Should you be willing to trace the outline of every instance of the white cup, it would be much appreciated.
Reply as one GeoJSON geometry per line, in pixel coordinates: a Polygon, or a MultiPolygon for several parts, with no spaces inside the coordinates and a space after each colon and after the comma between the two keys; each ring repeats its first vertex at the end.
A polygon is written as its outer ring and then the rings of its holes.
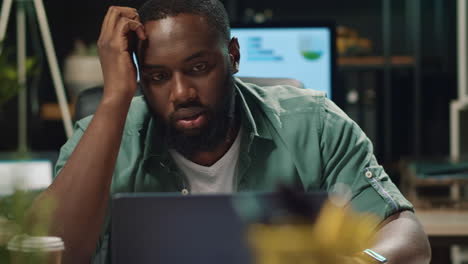
{"type": "Polygon", "coordinates": [[[63,252],[65,250],[64,243],[60,237],[53,237],[18,235],[8,242],[7,248],[10,252],[12,264],[24,264],[28,263],[49,264],[61,264],[63,252]]]}

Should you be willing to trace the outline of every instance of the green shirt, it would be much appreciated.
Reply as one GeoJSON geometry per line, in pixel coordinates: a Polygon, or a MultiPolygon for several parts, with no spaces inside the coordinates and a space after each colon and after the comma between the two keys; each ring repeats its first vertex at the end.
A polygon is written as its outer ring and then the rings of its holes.
{"type": "MultiPolygon", "coordinates": [[[[288,183],[302,187],[305,191],[324,190],[332,190],[336,183],[348,184],[352,192],[351,206],[358,211],[373,213],[383,219],[401,210],[412,210],[412,206],[402,195],[376,160],[371,142],[355,122],[354,122],[321,92],[287,86],[260,87],[252,84],[244,83],[236,79],[237,101],[241,106],[243,130],[235,187],[236,191],[274,191],[278,183],[288,183]]],[[[111,186],[111,194],[122,192],[180,192],[183,188],[183,180],[167,150],[158,121],[153,118],[142,97],[134,97],[128,114],[111,186]]],[[[77,122],[73,135],[62,148],[56,168],[56,176],[64,165],[83,134],[92,117],[88,117],[77,122]]],[[[108,249],[110,215],[108,211],[102,234],[98,242],[93,263],[109,263],[108,249]]]]}

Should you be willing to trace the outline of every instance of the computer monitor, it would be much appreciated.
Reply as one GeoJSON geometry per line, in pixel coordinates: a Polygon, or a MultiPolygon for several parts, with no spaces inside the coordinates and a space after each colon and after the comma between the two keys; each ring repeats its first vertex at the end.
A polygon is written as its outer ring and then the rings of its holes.
{"type": "Polygon", "coordinates": [[[335,28],[333,23],[283,23],[279,24],[259,25],[233,25],[231,29],[231,36],[238,38],[240,46],[241,55],[239,71],[236,75],[240,77],[263,77],[292,78],[301,81],[304,85],[304,87],[325,92],[330,99],[334,96],[333,87],[334,83],[335,61],[335,28]]]}

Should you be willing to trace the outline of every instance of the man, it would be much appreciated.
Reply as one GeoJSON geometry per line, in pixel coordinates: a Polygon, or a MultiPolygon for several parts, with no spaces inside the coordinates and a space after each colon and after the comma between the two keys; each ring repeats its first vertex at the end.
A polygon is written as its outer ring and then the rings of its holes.
{"type": "MultiPolygon", "coordinates": [[[[296,184],[306,191],[322,189],[331,190],[337,183],[348,185],[352,191],[352,204],[356,210],[370,212],[380,217],[382,222],[378,230],[378,241],[372,249],[387,258],[391,264],[429,263],[430,253],[427,239],[409,205],[375,160],[370,142],[357,125],[321,93],[310,90],[279,86],[265,88],[241,82],[232,76],[238,71],[240,57],[238,40],[230,37],[229,24],[225,10],[217,0],[150,0],[139,10],[123,7],[111,7],[104,20],[98,42],[99,52],[104,78],[104,95],[95,115],[79,121],[71,139],[63,146],[57,166],[57,176],[53,184],[42,194],[37,203],[46,197],[57,199],[57,207],[54,213],[52,234],[62,237],[66,242],[65,262],[86,263],[92,258],[95,263],[108,262],[109,222],[108,207],[110,195],[117,192],[179,192],[183,193],[232,192],[249,190],[272,191],[278,183],[296,184]],[[137,89],[136,71],[131,54],[135,50],[138,56],[144,97],[133,97],[137,89]]],[[[349,258],[350,263],[365,263],[359,258],[349,258]]]]}

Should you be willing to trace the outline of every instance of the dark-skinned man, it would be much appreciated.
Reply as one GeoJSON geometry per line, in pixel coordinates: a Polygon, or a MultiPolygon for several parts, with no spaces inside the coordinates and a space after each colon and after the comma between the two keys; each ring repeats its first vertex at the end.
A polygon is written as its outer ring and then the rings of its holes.
{"type": "MultiPolygon", "coordinates": [[[[247,191],[273,191],[279,182],[299,184],[305,191],[332,190],[336,184],[346,184],[352,191],[351,203],[355,210],[376,214],[382,221],[377,230],[378,239],[372,250],[387,258],[390,264],[429,264],[430,252],[427,238],[413,212],[411,204],[402,196],[374,157],[371,143],[358,126],[320,92],[286,86],[260,87],[242,82],[233,77],[239,67],[240,57],[238,40],[230,37],[228,19],[223,6],[216,0],[149,0],[138,10],[125,7],[110,7],[102,25],[98,45],[104,80],[104,95],[95,115],[78,121],[72,138],[62,147],[56,170],[56,178],[52,185],[38,197],[31,211],[48,196],[58,201],[54,213],[51,234],[62,237],[66,244],[65,263],[109,263],[109,196],[118,192],[229,193],[247,191]],[[135,67],[131,59],[134,49],[138,55],[143,96],[134,97],[137,87],[135,67]]],[[[363,259],[349,257],[348,263],[366,263],[363,259]]]]}

